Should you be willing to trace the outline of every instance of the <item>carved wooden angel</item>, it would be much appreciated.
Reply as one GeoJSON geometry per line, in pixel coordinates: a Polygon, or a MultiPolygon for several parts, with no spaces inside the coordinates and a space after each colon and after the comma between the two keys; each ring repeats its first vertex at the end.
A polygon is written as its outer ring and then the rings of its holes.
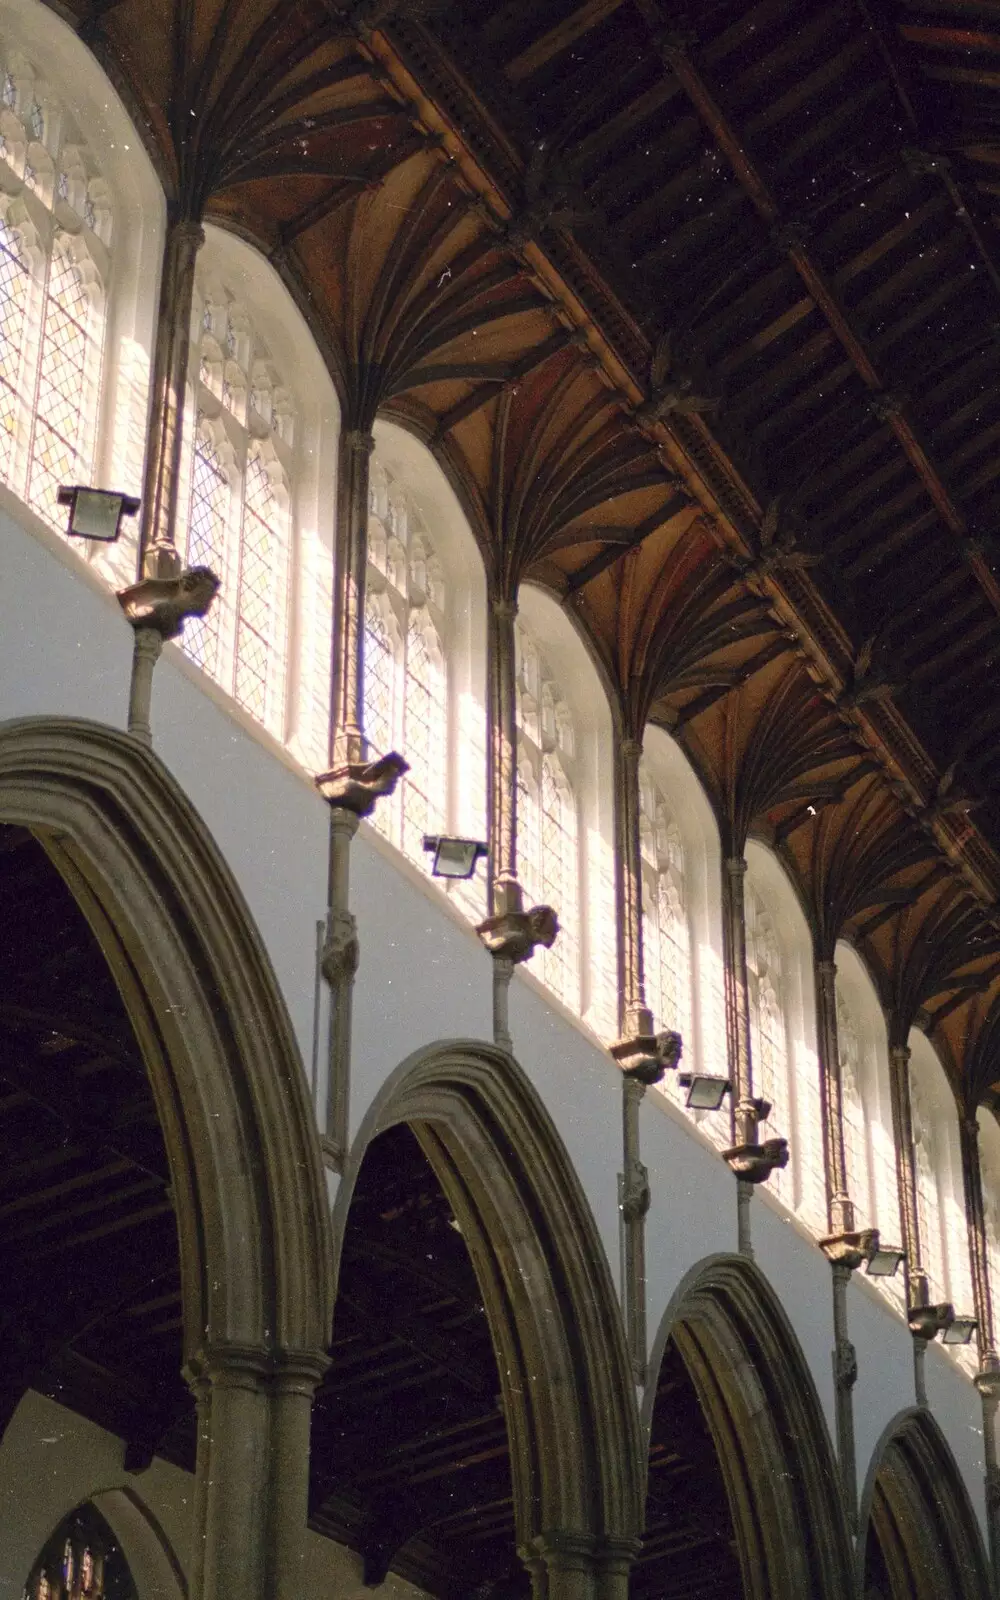
{"type": "Polygon", "coordinates": [[[817,565],[823,557],[797,548],[803,525],[800,518],[779,495],[768,503],[760,526],[756,547],[750,557],[734,552],[727,557],[753,588],[758,588],[766,577],[784,570],[803,570],[817,565]]]}
{"type": "Polygon", "coordinates": [[[683,359],[676,347],[677,341],[674,331],[668,330],[658,338],[651,358],[647,399],[636,409],[636,416],[640,421],[651,422],[661,421],[673,414],[701,414],[718,409],[720,396],[707,393],[707,383],[700,383],[692,363],[683,359]]]}

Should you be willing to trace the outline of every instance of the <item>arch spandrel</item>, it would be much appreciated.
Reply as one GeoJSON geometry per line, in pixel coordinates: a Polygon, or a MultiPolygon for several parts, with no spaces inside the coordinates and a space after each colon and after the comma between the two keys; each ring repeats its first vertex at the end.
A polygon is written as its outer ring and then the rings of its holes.
{"type": "Polygon", "coordinates": [[[72,889],[110,964],[145,1056],[166,1145],[177,1209],[184,1287],[186,1359],[215,1343],[281,1352],[322,1352],[328,1340],[332,1302],[328,1273],[329,1225],[319,1151],[303,1072],[287,1011],[259,935],[226,864],[194,809],[158,759],[126,735],[82,719],[36,718],[0,723],[0,821],[32,827],[72,889]]]}
{"type": "Polygon", "coordinates": [[[641,1527],[641,1467],[638,1413],[620,1313],[606,1257],[581,1184],[551,1120],[519,1065],[508,1055],[483,1041],[444,1041],[414,1053],[395,1070],[366,1115],[353,1145],[334,1209],[335,1252],[339,1258],[353,1189],[367,1146],[390,1127],[406,1122],[416,1133],[460,1223],[480,1283],[504,1389],[519,1547],[527,1555],[533,1541],[559,1534],[582,1537],[598,1556],[604,1543],[637,1542],[641,1527]]]}
{"type": "Polygon", "coordinates": [[[886,1600],[986,1600],[990,1592],[985,1552],[975,1514],[957,1464],[942,1431],[929,1410],[915,1408],[898,1414],[885,1429],[869,1464],[861,1505],[857,1551],[858,1594],[865,1595],[866,1557],[869,1539],[877,1539],[892,1591],[886,1600]]]}
{"type": "MultiPolygon", "coordinates": [[[[738,1546],[744,1590],[749,1600],[795,1600],[806,1594],[819,1600],[845,1600],[851,1592],[850,1539],[839,1490],[836,1463],[819,1398],[793,1328],[766,1278],[756,1265],[741,1256],[719,1255],[699,1263],[681,1280],[661,1321],[653,1345],[649,1372],[658,1374],[668,1340],[674,1340],[692,1380],[718,1454],[738,1546]]],[[[642,1415],[644,1442],[648,1454],[657,1389],[652,1380],[647,1388],[642,1415]]]]}

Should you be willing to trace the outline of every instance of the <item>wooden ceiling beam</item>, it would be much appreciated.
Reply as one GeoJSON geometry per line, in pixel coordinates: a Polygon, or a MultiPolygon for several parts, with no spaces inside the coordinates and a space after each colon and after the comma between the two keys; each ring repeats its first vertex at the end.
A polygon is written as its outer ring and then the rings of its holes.
{"type": "MultiPolygon", "coordinates": [[[[636,0],[664,56],[761,218],[770,228],[779,225],[780,207],[765,178],[684,47],[661,41],[664,19],[658,0],[636,0]]],[[[888,387],[851,322],[823,268],[813,258],[806,245],[792,235],[787,255],[877,405],[888,387]]],[[[881,402],[884,419],[951,533],[963,537],[967,533],[965,519],[902,407],[887,399],[881,402]]],[[[981,557],[972,559],[973,570],[996,611],[1000,616],[1000,583],[981,557]]]]}
{"type": "Polygon", "coordinates": [[[505,75],[510,83],[519,84],[570,48],[575,42],[618,10],[624,0],[584,0],[583,4],[510,61],[504,69],[505,75]]]}
{"type": "Polygon", "coordinates": [[[74,1091],[65,1074],[55,1072],[45,1060],[36,1056],[29,1062],[20,1056],[15,1057],[9,1044],[3,1056],[2,1076],[24,1092],[48,1114],[66,1129],[71,1139],[87,1148],[102,1150],[114,1158],[121,1158],[163,1185],[169,1184],[170,1174],[160,1139],[156,1135],[146,1136],[134,1119],[134,1111],[112,1118],[93,1117],[87,1107],[84,1097],[74,1091]]]}

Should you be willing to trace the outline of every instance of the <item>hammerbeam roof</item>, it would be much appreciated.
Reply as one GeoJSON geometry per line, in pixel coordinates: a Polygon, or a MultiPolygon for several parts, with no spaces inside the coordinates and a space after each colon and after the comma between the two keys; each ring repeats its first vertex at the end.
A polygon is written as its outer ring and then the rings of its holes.
{"type": "Polygon", "coordinates": [[[1000,716],[992,681],[1000,630],[999,468],[1000,271],[995,211],[1000,163],[1000,35],[988,0],[711,0],[690,9],[660,0],[70,0],[67,12],[120,88],[144,134],[175,214],[209,218],[256,241],[289,284],[329,363],[351,428],[393,413],[426,438],[462,497],[497,594],[530,577],[559,593],[590,639],[627,734],[651,719],[671,729],[696,761],[733,849],[753,830],[773,839],[792,868],[821,946],[845,930],[862,946],[895,1018],[932,1027],[962,1091],[979,1098],[1000,1078],[991,1040],[1000,881],[1000,716]]]}

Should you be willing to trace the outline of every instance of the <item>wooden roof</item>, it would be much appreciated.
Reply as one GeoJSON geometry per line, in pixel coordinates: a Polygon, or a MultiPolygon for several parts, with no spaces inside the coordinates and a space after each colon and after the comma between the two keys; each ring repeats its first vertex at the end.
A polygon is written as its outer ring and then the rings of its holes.
{"type": "MultiPolygon", "coordinates": [[[[887,999],[926,1021],[948,1003],[956,1077],[997,994],[987,966],[975,1007],[953,967],[934,996],[900,977],[930,901],[899,909],[923,881],[892,863],[923,858],[967,911],[972,949],[993,948],[1000,869],[1000,711],[992,688],[1000,630],[1000,396],[1000,245],[994,211],[1000,174],[1000,19],[989,0],[891,4],[876,0],[708,0],[701,6],[641,0],[69,0],[73,16],[133,108],[177,214],[203,215],[250,236],[270,257],[302,307],[335,377],[348,426],[368,428],[376,414],[397,415],[429,442],[463,499],[495,589],[510,591],[526,576],[555,588],[588,635],[630,731],[651,717],[679,736],[702,773],[735,849],[748,828],[776,840],[797,872],[815,927],[831,919],[813,893],[826,878],[809,851],[844,856],[857,783],[872,783],[867,853],[856,857],[852,934],[862,945],[887,999]]],[[[1000,1064],[978,1069],[977,1092],[1000,1079],[1000,1064]]]]}

